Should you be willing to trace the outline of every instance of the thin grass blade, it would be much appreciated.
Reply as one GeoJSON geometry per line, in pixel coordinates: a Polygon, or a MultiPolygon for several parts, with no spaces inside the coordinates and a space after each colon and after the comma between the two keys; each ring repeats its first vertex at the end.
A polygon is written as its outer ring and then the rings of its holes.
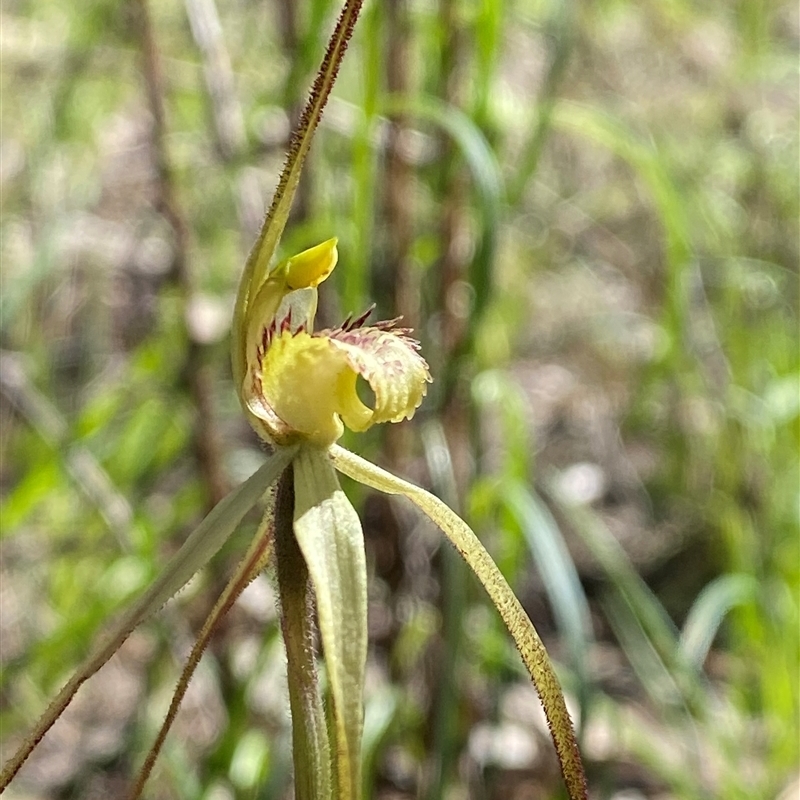
{"type": "MultiPolygon", "coordinates": [[[[644,680],[653,675],[663,675],[654,684],[675,686],[688,715],[688,709],[700,710],[704,703],[703,678],[689,662],[679,644],[678,631],[663,605],[636,570],[624,549],[598,516],[589,507],[576,505],[566,499],[553,478],[549,478],[545,485],[548,496],[552,498],[608,577],[612,596],[616,598],[607,608],[615,613],[621,627],[620,635],[626,638],[635,659],[641,653],[640,663],[645,664],[657,664],[650,657],[650,650],[656,658],[659,666],[641,671],[644,680]],[[636,621],[635,625],[628,625],[629,616],[636,621]],[[640,639],[646,640],[646,646],[640,643],[640,639]]],[[[667,695],[659,688],[655,688],[654,693],[662,698],[667,695]]]]}
{"type": "Polygon", "coordinates": [[[588,659],[587,648],[592,639],[591,617],[588,603],[576,569],[558,525],[550,512],[538,496],[527,486],[520,481],[505,483],[502,494],[505,505],[521,530],[544,583],[559,629],[565,637],[571,658],[573,668],[579,677],[582,691],[582,721],[585,717],[589,680],[587,664],[588,659]]]}
{"type": "Polygon", "coordinates": [[[545,492],[555,503],[587,547],[594,558],[604,571],[615,589],[635,612],[657,651],[664,657],[676,651],[678,634],[677,629],[659,600],[636,570],[625,550],[601,520],[589,507],[576,505],[565,497],[553,475],[545,481],[545,492]]]}
{"type": "Polygon", "coordinates": [[[394,686],[387,685],[372,693],[365,710],[364,732],[362,746],[362,775],[363,797],[370,797],[382,759],[382,755],[387,742],[391,737],[391,733],[403,711],[402,692],[394,686]]]}
{"type": "Polygon", "coordinates": [[[440,128],[455,142],[469,169],[478,197],[482,226],[482,237],[479,250],[471,261],[469,281],[475,292],[474,317],[476,322],[489,304],[492,288],[492,264],[497,241],[502,200],[504,193],[502,174],[491,146],[478,126],[462,111],[433,96],[426,95],[414,98],[392,96],[385,100],[384,112],[390,114],[405,114],[418,117],[440,128]]]}
{"type": "Polygon", "coordinates": [[[753,600],[757,596],[758,585],[753,576],[742,574],[729,574],[720,576],[704,587],[692,605],[680,634],[680,646],[688,661],[698,670],[702,668],[717,632],[725,616],[735,607],[753,600]]]}
{"type": "Polygon", "coordinates": [[[559,129],[571,131],[607,148],[632,166],[650,190],[664,230],[665,250],[668,272],[667,311],[675,331],[682,331],[688,319],[686,291],[688,270],[693,250],[685,197],[681,195],[665,167],[665,162],[652,142],[641,139],[611,115],[599,109],[584,105],[561,101],[553,112],[552,124],[559,129]]]}

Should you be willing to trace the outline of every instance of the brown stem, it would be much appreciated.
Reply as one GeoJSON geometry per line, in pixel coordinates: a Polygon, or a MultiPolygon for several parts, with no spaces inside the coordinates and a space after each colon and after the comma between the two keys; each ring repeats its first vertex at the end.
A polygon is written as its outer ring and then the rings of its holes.
{"type": "MultiPolygon", "coordinates": [[[[439,227],[441,255],[438,267],[438,292],[440,356],[443,373],[452,372],[466,335],[469,318],[463,307],[464,283],[469,269],[469,222],[465,202],[470,188],[464,167],[456,158],[456,148],[451,138],[443,130],[439,136],[441,170],[438,175],[439,193],[442,199],[439,227]]],[[[441,552],[442,628],[444,658],[440,661],[436,678],[434,720],[426,797],[441,797],[453,772],[461,744],[457,723],[461,698],[452,678],[461,652],[463,607],[467,600],[466,570],[457,555],[451,550],[441,552]]],[[[462,395],[463,383],[445,380],[439,397],[441,417],[440,445],[449,456],[449,470],[447,476],[430,472],[437,494],[446,487],[437,485],[445,477],[449,478],[448,505],[457,510],[472,475],[472,444],[468,408],[462,395]]],[[[446,106],[459,107],[462,103],[466,41],[462,25],[458,19],[458,3],[453,0],[441,0],[438,26],[442,32],[438,93],[446,106]]]]}
{"type": "Polygon", "coordinates": [[[244,116],[236,95],[234,75],[229,54],[226,48],[215,0],[184,0],[186,10],[194,40],[201,56],[204,78],[210,101],[211,114],[219,151],[223,161],[235,160],[243,154],[246,146],[246,137],[244,116]]]}
{"type": "MultiPolygon", "coordinates": [[[[443,201],[439,227],[442,253],[439,265],[439,306],[442,316],[440,331],[444,365],[455,355],[466,331],[467,320],[459,307],[457,294],[467,272],[470,248],[464,245],[468,230],[464,199],[467,195],[468,183],[464,169],[455,159],[455,144],[443,130],[439,135],[440,160],[442,165],[439,177],[439,191],[443,201]]],[[[446,106],[460,107],[464,75],[461,66],[464,62],[465,36],[457,17],[457,4],[451,0],[442,0],[440,7],[439,27],[444,32],[440,55],[440,78],[437,91],[446,106]]],[[[446,404],[449,398],[442,398],[446,404]]]]}
{"type": "MultiPolygon", "coordinates": [[[[163,95],[163,75],[147,0],[134,0],[135,19],[142,52],[142,65],[153,124],[151,133],[153,154],[157,175],[157,207],[172,229],[174,240],[174,259],[171,277],[181,290],[185,313],[194,294],[194,283],[189,264],[189,229],[185,216],[177,198],[174,176],[166,144],[166,125],[163,95]]],[[[195,405],[194,434],[194,453],[206,490],[209,510],[225,496],[228,490],[228,482],[223,469],[223,451],[221,439],[216,425],[213,392],[213,374],[205,347],[193,339],[191,332],[187,330],[189,341],[183,373],[187,376],[190,394],[195,405]]]]}
{"type": "MultiPolygon", "coordinates": [[[[395,294],[394,299],[396,313],[403,316],[404,324],[413,328],[419,325],[419,287],[409,257],[414,235],[411,201],[412,195],[412,170],[403,151],[403,140],[408,128],[407,115],[399,114],[390,122],[386,147],[386,171],[384,204],[389,239],[388,256],[388,273],[394,277],[395,294]]],[[[409,64],[410,34],[407,4],[406,0],[386,0],[386,29],[389,33],[388,50],[386,66],[386,86],[389,94],[398,97],[406,95],[409,90],[409,64]]]]}

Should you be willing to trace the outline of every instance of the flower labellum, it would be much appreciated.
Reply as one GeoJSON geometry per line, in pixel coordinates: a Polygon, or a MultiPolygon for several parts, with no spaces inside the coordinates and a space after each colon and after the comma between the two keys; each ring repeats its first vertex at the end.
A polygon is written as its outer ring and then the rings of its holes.
{"type": "Polygon", "coordinates": [[[314,332],[313,326],[317,303],[317,286],[331,273],[338,259],[335,237],[276,265],[256,293],[245,314],[247,366],[241,391],[254,428],[266,440],[280,445],[306,441],[325,448],[341,436],[345,426],[360,432],[378,422],[397,422],[411,418],[424,397],[431,379],[427,365],[407,329],[395,327],[395,321],[364,326],[368,313],[337,328],[314,332]],[[356,390],[359,378],[365,380],[375,399],[371,406],[364,403],[356,390]]]}

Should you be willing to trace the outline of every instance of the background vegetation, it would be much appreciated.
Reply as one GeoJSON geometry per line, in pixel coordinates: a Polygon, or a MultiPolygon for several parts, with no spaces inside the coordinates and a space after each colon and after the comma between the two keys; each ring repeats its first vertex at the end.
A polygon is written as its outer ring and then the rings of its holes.
{"type": "MultiPolygon", "coordinates": [[[[579,727],[594,796],[619,798],[790,798],[797,793],[800,551],[798,545],[798,10],[794,3],[599,0],[374,0],[368,3],[316,144],[284,250],[288,254],[337,234],[341,264],[323,291],[323,325],[377,302],[380,319],[400,314],[417,329],[437,382],[413,423],[351,439],[348,445],[433,489],[469,519],[512,582],[556,659],[579,727]]],[[[2,291],[0,324],[2,737],[6,753],[78,662],[102,621],[140,590],[206,510],[259,463],[260,447],[242,419],[230,382],[226,339],[236,280],[276,179],[289,128],[332,23],[332,0],[155,3],[98,1],[8,0],[2,14],[2,291]]],[[[458,560],[407,506],[360,492],[371,573],[365,796],[379,798],[546,798],[559,796],[559,780],[537,702],[502,626],[458,560]]],[[[288,797],[291,765],[283,657],[269,577],[249,588],[205,658],[149,789],[152,799],[288,797]]],[[[207,570],[85,687],[7,794],[14,798],[105,798],[119,795],[157,729],[192,637],[254,529],[254,518],[207,570]]]]}

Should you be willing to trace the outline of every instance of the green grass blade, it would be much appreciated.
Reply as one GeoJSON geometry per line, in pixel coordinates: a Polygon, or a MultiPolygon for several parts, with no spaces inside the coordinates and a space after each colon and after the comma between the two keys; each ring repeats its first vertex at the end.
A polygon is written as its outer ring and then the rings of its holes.
{"type": "Polygon", "coordinates": [[[552,124],[556,127],[582,136],[609,150],[630,164],[651,192],[664,231],[666,260],[668,268],[667,310],[671,330],[682,331],[688,320],[688,312],[686,293],[687,271],[693,252],[685,199],[678,190],[664,166],[664,162],[654,144],[636,136],[616,119],[602,110],[575,103],[562,102],[553,111],[552,124]]]}
{"type": "MultiPolygon", "coordinates": [[[[649,632],[645,627],[628,599],[612,586],[602,597],[602,607],[614,633],[629,662],[645,690],[659,708],[673,711],[682,707],[683,698],[681,690],[665,659],[654,644],[649,632]]],[[[691,718],[687,712],[686,719],[691,718]]]]}
{"type": "Polygon", "coordinates": [[[577,33],[576,6],[575,0],[558,0],[549,7],[550,14],[543,27],[549,50],[547,57],[549,64],[536,100],[536,114],[530,125],[531,135],[514,165],[514,176],[509,179],[509,206],[518,206],[531,179],[536,173],[552,128],[553,113],[560,100],[560,89],[570,63],[577,33]]]}
{"type": "Polygon", "coordinates": [[[679,644],[678,630],[662,604],[636,570],[624,549],[598,516],[591,509],[570,503],[560,491],[555,480],[549,479],[546,483],[546,490],[608,577],[613,598],[607,608],[615,613],[623,648],[634,659],[641,655],[640,664],[658,664],[653,669],[643,668],[639,673],[645,681],[651,676],[660,676],[654,682],[654,696],[664,699],[665,694],[659,687],[667,684],[674,685],[689,717],[689,709],[699,711],[704,703],[703,681],[701,675],[689,662],[679,644]]]}
{"type": "Polygon", "coordinates": [[[442,529],[483,585],[512,635],[539,695],[546,714],[568,792],[572,800],[587,797],[585,776],[572,725],[560,686],[546,651],[529,618],[503,576],[473,531],[444,503],[426,491],[391,474],[337,445],[333,445],[330,450],[334,467],[355,480],[386,493],[403,495],[414,503],[442,529]]]}
{"type": "Polygon", "coordinates": [[[692,605],[685,622],[680,637],[680,646],[688,661],[697,669],[701,669],[718,630],[725,616],[735,607],[746,603],[755,599],[758,586],[753,576],[741,574],[728,574],[720,576],[704,587],[692,605]]]}
{"type": "Polygon", "coordinates": [[[474,99],[475,116],[480,126],[485,128],[489,121],[490,113],[490,100],[494,87],[497,64],[503,51],[501,39],[503,23],[506,12],[504,0],[493,0],[480,4],[474,19],[473,30],[476,45],[475,52],[476,61],[474,99]]]}
{"type": "Polygon", "coordinates": [[[402,692],[394,686],[387,685],[372,693],[365,707],[364,731],[362,746],[362,763],[363,797],[372,797],[375,780],[381,761],[383,750],[402,712],[403,706],[402,692]]]}
{"type": "Polygon", "coordinates": [[[546,480],[545,490],[580,537],[617,591],[633,610],[661,656],[676,652],[678,633],[676,627],[657,598],[636,570],[623,547],[591,509],[573,504],[565,498],[554,479],[546,480]]]}
{"type": "Polygon", "coordinates": [[[357,514],[339,485],[338,479],[326,451],[308,446],[300,450],[294,463],[295,479],[295,508],[294,533],[309,570],[316,596],[318,616],[333,704],[335,739],[335,769],[338,779],[338,799],[357,800],[361,795],[361,743],[363,731],[363,693],[368,639],[367,620],[367,583],[366,560],[362,528],[357,514]]]}
{"type": "Polygon", "coordinates": [[[341,290],[341,308],[349,314],[367,303],[370,278],[370,261],[373,249],[373,232],[375,224],[375,209],[378,202],[376,191],[379,157],[373,142],[378,117],[376,111],[381,89],[384,53],[383,8],[378,4],[374,4],[366,10],[361,23],[363,30],[363,42],[361,75],[362,91],[359,104],[361,113],[352,141],[351,170],[353,181],[352,207],[347,211],[352,233],[343,254],[348,267],[338,274],[341,290]]]}
{"type": "Polygon", "coordinates": [[[528,486],[519,481],[510,481],[501,491],[505,506],[521,530],[544,583],[560,631],[565,636],[573,667],[578,675],[581,688],[581,719],[585,720],[587,689],[589,684],[587,647],[592,638],[592,630],[589,606],[576,569],[558,525],[550,512],[541,500],[528,486]]]}
{"type": "Polygon", "coordinates": [[[254,506],[289,463],[297,448],[280,448],[250,478],[234,490],[215,507],[187,539],[162,572],[138,601],[106,631],[89,656],[55,697],[18,750],[6,764],[0,776],[0,792],[4,789],[42,738],[68,705],[80,686],[104,665],[139,624],[154,613],[172,596],[183,587],[196,572],[208,562],[235,530],[246,513],[254,506]]]}
{"type": "Polygon", "coordinates": [[[685,741],[686,772],[687,780],[694,783],[694,790],[690,796],[704,796],[701,787],[703,778],[702,737],[688,702],[683,672],[675,669],[671,660],[661,655],[631,604],[612,587],[601,599],[601,606],[622,649],[645,691],[664,720],[680,730],[685,741]]]}
{"type": "Polygon", "coordinates": [[[471,263],[469,279],[475,293],[474,316],[478,319],[490,301],[491,293],[491,270],[498,234],[501,203],[504,193],[502,174],[490,145],[479,128],[464,112],[432,96],[414,97],[387,97],[383,109],[386,114],[406,114],[426,121],[440,128],[455,142],[469,169],[478,197],[482,226],[482,237],[479,249],[471,263]]]}
{"type": "MultiPolygon", "coordinates": [[[[465,565],[453,549],[447,548],[441,555],[442,653],[438,666],[439,685],[434,710],[434,719],[428,756],[432,766],[426,798],[440,798],[445,795],[447,782],[455,770],[462,742],[459,730],[460,692],[456,677],[459,662],[462,656],[463,632],[463,610],[467,605],[469,576],[465,565]]],[[[434,490],[454,510],[459,510],[459,495],[451,451],[441,422],[432,420],[425,423],[421,437],[427,465],[434,490]]]]}

